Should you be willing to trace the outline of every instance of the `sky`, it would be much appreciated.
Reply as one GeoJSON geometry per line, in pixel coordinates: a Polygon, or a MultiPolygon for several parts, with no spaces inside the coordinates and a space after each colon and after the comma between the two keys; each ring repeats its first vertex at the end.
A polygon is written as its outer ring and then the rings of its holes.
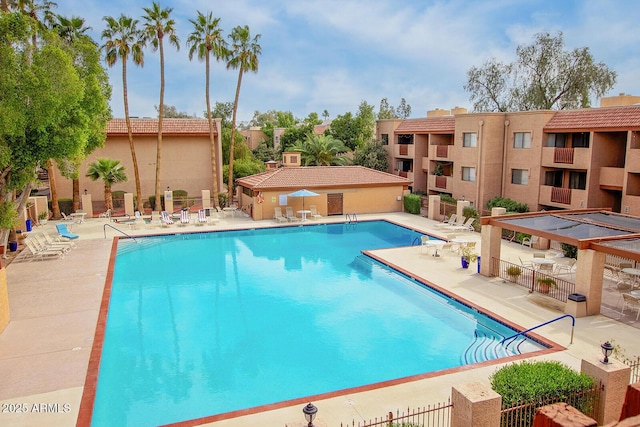
{"type": "MultiPolygon", "coordinates": [[[[425,117],[428,110],[461,107],[472,109],[469,93],[464,90],[468,71],[472,66],[480,67],[491,58],[506,62],[514,61],[517,46],[531,44],[536,33],[562,31],[566,50],[588,47],[596,62],[602,62],[618,73],[617,83],[607,96],[623,93],[640,96],[640,33],[637,29],[637,19],[640,15],[640,1],[633,0],[327,0],[158,0],[161,8],[171,8],[180,42],[179,51],[165,41],[165,105],[175,106],[178,111],[204,118],[205,109],[205,65],[194,57],[190,62],[186,43],[198,11],[218,17],[225,36],[236,26],[249,25],[251,37],[260,34],[261,53],[257,73],[246,73],[243,77],[238,105],[238,122],[249,122],[256,111],[288,111],[301,120],[314,111],[322,118],[325,109],[331,119],[348,112],[356,113],[362,100],[374,106],[377,113],[382,98],[396,108],[403,97],[412,108],[411,118],[425,117]]],[[[104,44],[101,35],[105,27],[103,17],[124,14],[143,21],[143,8],[152,6],[152,0],[58,0],[55,12],[64,16],[80,16],[91,29],[89,33],[100,46],[104,44]]],[[[148,48],[144,52],[144,67],[136,67],[129,61],[127,78],[130,116],[157,117],[156,107],[159,103],[160,72],[159,53],[148,48]]],[[[226,63],[211,61],[211,102],[233,102],[239,72],[226,68],[226,63]]],[[[124,117],[121,63],[117,62],[108,72],[113,91],[110,103],[114,119],[124,117]]],[[[599,100],[594,99],[591,106],[599,106],[599,100]]]]}

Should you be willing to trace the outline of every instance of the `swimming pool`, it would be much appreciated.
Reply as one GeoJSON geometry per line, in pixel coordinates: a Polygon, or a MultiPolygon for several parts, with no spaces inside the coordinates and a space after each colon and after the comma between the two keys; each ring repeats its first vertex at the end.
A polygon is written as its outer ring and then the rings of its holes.
{"type": "MultiPolygon", "coordinates": [[[[355,224],[332,224],[150,237],[134,241],[120,241],[113,274],[110,302],[91,425],[160,425],[426,373],[516,353],[516,345],[505,350],[494,344],[515,331],[361,254],[362,250],[412,245],[421,233],[384,221],[372,221],[355,224]]],[[[541,346],[529,340],[516,344],[524,351],[539,350],[541,346]]]]}

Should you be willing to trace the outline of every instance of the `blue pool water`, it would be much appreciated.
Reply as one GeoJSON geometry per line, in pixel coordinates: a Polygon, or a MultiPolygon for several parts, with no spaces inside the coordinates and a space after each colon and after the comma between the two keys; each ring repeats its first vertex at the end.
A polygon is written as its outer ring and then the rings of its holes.
{"type": "MultiPolygon", "coordinates": [[[[497,350],[496,342],[514,331],[362,255],[361,250],[412,245],[420,233],[383,221],[375,221],[356,224],[334,224],[152,237],[119,243],[92,422],[92,426],[150,426],[186,420],[459,366],[467,363],[513,354],[517,347],[497,350]]],[[[531,341],[517,344],[528,351],[542,348],[531,341]]]]}

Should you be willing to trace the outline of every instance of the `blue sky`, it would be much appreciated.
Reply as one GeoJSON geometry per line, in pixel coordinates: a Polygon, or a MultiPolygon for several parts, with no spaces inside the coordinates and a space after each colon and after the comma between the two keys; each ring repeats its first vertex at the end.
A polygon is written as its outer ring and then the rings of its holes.
{"type": "MultiPolygon", "coordinates": [[[[249,121],[256,110],[262,112],[272,109],[292,112],[295,117],[303,118],[313,111],[321,115],[326,108],[332,118],[349,111],[356,113],[359,103],[366,101],[378,110],[381,99],[386,97],[396,107],[403,97],[412,108],[412,117],[424,117],[427,111],[437,108],[449,109],[458,106],[471,109],[469,95],[464,89],[467,71],[493,57],[506,62],[513,61],[517,45],[530,43],[537,32],[564,32],[565,48],[588,47],[594,57],[618,73],[617,84],[608,95],[623,93],[640,95],[640,34],[637,30],[640,2],[633,0],[553,0],[545,1],[523,0],[254,0],[160,0],[161,7],[172,7],[181,44],[179,52],[165,42],[165,104],[174,106],[180,111],[203,117],[205,109],[205,67],[196,58],[189,62],[186,41],[194,26],[189,22],[199,11],[219,17],[226,36],[236,25],[249,25],[252,36],[259,33],[262,49],[258,73],[244,75],[239,101],[238,120],[249,121]]],[[[81,16],[92,29],[90,34],[102,46],[101,33],[105,26],[102,17],[126,14],[142,20],[143,8],[151,6],[152,0],[58,0],[57,14],[81,16]]],[[[128,65],[129,106],[131,116],[154,117],[159,100],[159,53],[146,48],[144,68],[128,65]]],[[[227,64],[212,62],[212,101],[233,102],[238,71],[225,69],[227,64]]],[[[117,63],[109,72],[113,93],[111,103],[114,117],[123,117],[121,64],[117,63]]]]}

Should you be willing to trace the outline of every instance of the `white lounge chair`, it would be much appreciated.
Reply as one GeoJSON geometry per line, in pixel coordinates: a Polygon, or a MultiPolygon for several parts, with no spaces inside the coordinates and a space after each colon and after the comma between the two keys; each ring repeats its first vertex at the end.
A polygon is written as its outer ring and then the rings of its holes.
{"type": "Polygon", "coordinates": [[[160,217],[161,225],[166,227],[167,226],[172,225],[174,222],[170,217],[167,211],[161,211],[160,213],[160,217]]]}
{"type": "Polygon", "coordinates": [[[196,225],[203,225],[208,222],[208,218],[207,218],[205,209],[201,209],[197,211],[199,212],[198,213],[196,225]]]}
{"type": "Polygon", "coordinates": [[[437,228],[442,228],[456,225],[457,214],[452,214],[448,219],[440,223],[435,224],[434,227],[437,228]]]}
{"type": "Polygon", "coordinates": [[[279,222],[287,222],[287,218],[284,216],[280,207],[275,207],[274,210],[274,219],[279,222]]]}
{"type": "Polygon", "coordinates": [[[294,222],[296,221],[300,221],[300,217],[299,219],[293,212],[293,209],[290,207],[286,207],[285,210],[285,215],[288,221],[294,222]]]}
{"type": "Polygon", "coordinates": [[[322,214],[321,216],[317,211],[317,209],[316,205],[311,205],[309,206],[310,214],[307,216],[310,217],[312,219],[318,219],[322,218],[322,214]]]}
{"type": "Polygon", "coordinates": [[[179,225],[181,226],[185,226],[189,224],[190,222],[190,217],[189,210],[185,209],[182,209],[180,213],[180,221],[179,225]]]}
{"type": "Polygon", "coordinates": [[[26,246],[27,246],[31,253],[32,257],[37,258],[43,259],[48,258],[56,258],[56,257],[60,258],[64,257],[65,253],[62,249],[41,249],[31,240],[28,237],[25,241],[26,246]]]}

